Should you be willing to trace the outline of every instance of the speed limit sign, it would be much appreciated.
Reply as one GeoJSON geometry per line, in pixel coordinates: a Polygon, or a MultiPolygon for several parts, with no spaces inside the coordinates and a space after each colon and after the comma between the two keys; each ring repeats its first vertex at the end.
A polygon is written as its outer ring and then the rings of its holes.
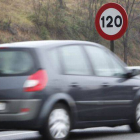
{"type": "Polygon", "coordinates": [[[115,40],[121,37],[125,32],[128,26],[128,17],[126,12],[124,8],[120,5],[116,3],[109,3],[104,5],[99,9],[99,10],[96,16],[96,18],[95,22],[96,28],[99,34],[104,38],[108,40],[115,40]]]}

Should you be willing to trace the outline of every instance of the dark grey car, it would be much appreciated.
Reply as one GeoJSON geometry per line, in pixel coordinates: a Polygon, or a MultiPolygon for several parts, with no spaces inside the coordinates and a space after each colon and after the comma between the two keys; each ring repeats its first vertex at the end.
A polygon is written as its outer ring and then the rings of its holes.
{"type": "Polygon", "coordinates": [[[26,42],[6,44],[0,45],[0,129],[17,129],[38,130],[45,138],[49,138],[49,140],[63,140],[67,138],[71,129],[92,127],[105,126],[113,126],[129,124],[134,132],[140,132],[140,79],[135,75],[139,74],[135,69],[131,72],[126,69],[124,64],[113,54],[107,49],[99,44],[82,41],[36,41],[32,42],[26,42]]]}

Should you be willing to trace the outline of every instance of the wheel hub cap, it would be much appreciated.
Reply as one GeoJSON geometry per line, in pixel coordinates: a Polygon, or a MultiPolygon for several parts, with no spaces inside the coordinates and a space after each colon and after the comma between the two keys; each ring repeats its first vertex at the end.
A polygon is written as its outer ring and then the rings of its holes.
{"type": "Polygon", "coordinates": [[[68,114],[66,110],[62,109],[56,109],[52,111],[49,118],[49,129],[52,137],[56,139],[60,139],[64,138],[68,135],[70,128],[70,119],[68,114]]]}
{"type": "Polygon", "coordinates": [[[138,125],[140,126],[140,103],[139,103],[136,110],[136,117],[138,125]]]}

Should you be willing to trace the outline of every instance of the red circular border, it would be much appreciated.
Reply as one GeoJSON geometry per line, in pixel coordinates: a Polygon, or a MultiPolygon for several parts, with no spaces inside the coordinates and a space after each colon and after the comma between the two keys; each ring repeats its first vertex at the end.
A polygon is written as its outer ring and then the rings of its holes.
{"type": "Polygon", "coordinates": [[[116,3],[108,3],[104,5],[99,9],[99,10],[96,16],[95,22],[96,28],[99,34],[104,38],[108,40],[115,40],[119,38],[126,32],[128,25],[128,17],[126,12],[124,8],[120,5],[116,3]],[[121,29],[117,34],[113,35],[108,35],[102,31],[101,27],[100,26],[100,18],[103,12],[107,9],[110,9],[108,8],[113,8],[118,10],[121,14],[123,18],[123,25],[121,29]]]}

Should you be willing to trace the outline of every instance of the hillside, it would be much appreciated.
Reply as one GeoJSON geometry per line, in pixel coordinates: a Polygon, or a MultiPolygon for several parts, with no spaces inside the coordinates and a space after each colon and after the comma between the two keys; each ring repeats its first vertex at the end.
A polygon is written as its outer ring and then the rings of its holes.
{"type": "MultiPolygon", "coordinates": [[[[63,4],[60,3],[61,0],[53,0],[55,1],[47,0],[0,0],[0,43],[15,42],[33,40],[38,40],[61,39],[87,40],[100,43],[108,47],[109,49],[109,41],[106,41],[100,37],[96,31],[94,24],[95,16],[97,11],[101,5],[111,0],[95,0],[94,2],[91,0],[62,0],[63,4]]],[[[133,8],[132,17],[130,14],[130,23],[134,16],[137,20],[130,25],[130,29],[129,33],[128,40],[126,40],[126,36],[123,37],[115,42],[115,52],[122,60],[124,57],[124,45],[127,45],[128,53],[127,52],[128,60],[128,65],[140,65],[140,39],[139,41],[140,33],[140,21],[139,17],[140,9],[139,3],[136,3],[133,8]],[[126,42],[127,41],[127,44],[123,44],[126,42]]],[[[125,3],[120,0],[117,1],[121,3],[125,8],[125,3]]],[[[117,2],[114,0],[110,2],[117,2]]],[[[130,3],[130,9],[132,4],[130,3]]]]}

